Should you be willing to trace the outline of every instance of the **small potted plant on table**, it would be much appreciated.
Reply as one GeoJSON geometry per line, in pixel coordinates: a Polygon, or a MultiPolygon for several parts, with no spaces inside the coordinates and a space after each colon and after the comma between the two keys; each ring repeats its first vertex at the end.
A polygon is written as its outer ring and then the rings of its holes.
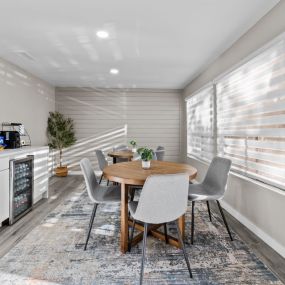
{"type": "Polygon", "coordinates": [[[150,149],[145,147],[143,148],[139,148],[137,151],[140,156],[141,156],[142,164],[142,168],[147,169],[151,168],[150,167],[150,162],[153,157],[153,153],[152,149],[150,149]]]}
{"type": "Polygon", "coordinates": [[[62,152],[63,148],[66,148],[73,145],[76,141],[73,124],[73,120],[69,118],[65,118],[62,113],[56,112],[49,112],[50,115],[48,119],[47,134],[49,143],[48,144],[50,148],[59,150],[59,155],[60,161],[59,166],[55,170],[56,175],[64,177],[68,175],[68,170],[66,165],[62,165],[62,152]]]}
{"type": "Polygon", "coordinates": [[[132,140],[131,139],[130,144],[132,147],[132,152],[134,152],[134,154],[137,150],[137,142],[134,140],[132,140]]]}

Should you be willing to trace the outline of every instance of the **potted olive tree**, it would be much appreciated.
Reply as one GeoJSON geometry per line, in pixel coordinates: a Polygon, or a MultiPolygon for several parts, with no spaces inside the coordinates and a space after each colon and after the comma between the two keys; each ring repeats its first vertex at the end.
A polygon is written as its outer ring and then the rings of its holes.
{"type": "Polygon", "coordinates": [[[132,140],[129,142],[132,147],[132,152],[134,152],[134,154],[137,150],[137,142],[134,140],[132,140]]]}
{"type": "Polygon", "coordinates": [[[150,162],[153,157],[153,153],[152,149],[151,149],[144,147],[143,148],[139,148],[137,151],[141,158],[142,162],[142,168],[147,169],[151,168],[150,167],[150,162]]]}
{"type": "Polygon", "coordinates": [[[59,165],[56,169],[55,172],[57,176],[67,176],[68,172],[67,166],[62,164],[62,152],[63,148],[66,148],[73,145],[76,141],[75,135],[74,131],[73,120],[69,118],[65,118],[64,115],[58,112],[50,112],[49,114],[47,130],[48,142],[48,146],[59,151],[59,165]]]}

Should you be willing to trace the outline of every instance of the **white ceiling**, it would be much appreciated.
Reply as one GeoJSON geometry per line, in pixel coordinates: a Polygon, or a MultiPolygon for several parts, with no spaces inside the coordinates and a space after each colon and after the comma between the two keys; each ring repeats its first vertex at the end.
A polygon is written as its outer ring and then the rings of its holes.
{"type": "Polygon", "coordinates": [[[220,55],[251,27],[276,4],[278,0],[139,0],[41,0],[0,0],[0,56],[45,80],[56,86],[65,87],[77,86],[84,87],[165,88],[182,88],[212,61],[220,55]],[[95,32],[99,29],[106,29],[110,34],[110,38],[106,40],[98,39],[95,32]],[[121,72],[117,75],[109,74],[110,68],[117,68],[121,72]],[[27,58],[22,52],[27,53],[32,59],[27,58]]]}

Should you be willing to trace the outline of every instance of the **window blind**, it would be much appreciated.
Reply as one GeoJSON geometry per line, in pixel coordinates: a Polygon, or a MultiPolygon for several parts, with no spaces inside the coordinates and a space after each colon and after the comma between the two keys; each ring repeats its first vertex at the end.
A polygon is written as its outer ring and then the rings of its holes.
{"type": "Polygon", "coordinates": [[[196,157],[202,160],[208,161],[212,159],[215,154],[215,140],[214,117],[214,90],[213,86],[204,88],[194,95],[187,99],[186,98],[187,104],[187,153],[192,156],[196,157]]]}
{"type": "Polygon", "coordinates": [[[216,85],[217,107],[217,138],[218,154],[232,160],[232,169],[245,175],[279,187],[285,189],[285,36],[261,53],[219,80],[216,85]]]}

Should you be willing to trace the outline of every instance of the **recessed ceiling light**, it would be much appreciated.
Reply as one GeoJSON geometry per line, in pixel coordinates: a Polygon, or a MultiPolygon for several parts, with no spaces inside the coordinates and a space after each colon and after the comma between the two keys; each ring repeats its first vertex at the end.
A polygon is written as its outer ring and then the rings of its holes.
{"type": "Polygon", "coordinates": [[[105,39],[109,37],[109,33],[108,32],[103,30],[100,30],[96,32],[96,34],[98,38],[105,39]]]}
{"type": "Polygon", "coordinates": [[[114,75],[119,73],[119,70],[115,68],[111,68],[113,69],[110,69],[110,73],[113,74],[114,74],[114,75]]]}

